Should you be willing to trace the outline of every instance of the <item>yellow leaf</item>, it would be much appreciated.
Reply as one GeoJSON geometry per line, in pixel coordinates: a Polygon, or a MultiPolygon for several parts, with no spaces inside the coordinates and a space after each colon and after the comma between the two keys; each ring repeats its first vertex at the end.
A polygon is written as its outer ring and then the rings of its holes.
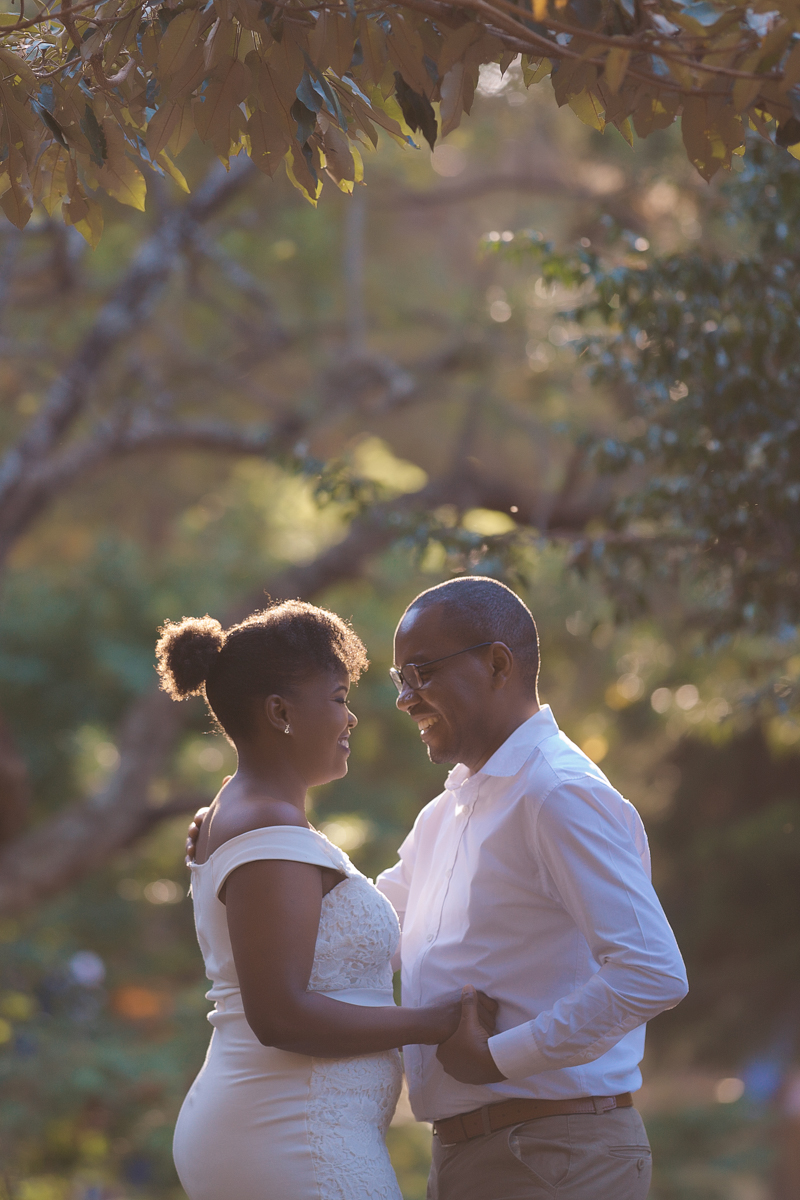
{"type": "Polygon", "coordinates": [[[612,94],[617,94],[624,80],[630,60],[631,54],[630,50],[614,46],[607,54],[604,73],[605,80],[612,94]]]}
{"type": "Polygon", "coordinates": [[[171,160],[166,150],[161,150],[157,157],[158,162],[174,181],[185,193],[189,194],[190,190],[186,180],[183,174],[171,160]]]}
{"type": "Polygon", "coordinates": [[[3,171],[0,175],[0,197],[2,197],[8,190],[11,186],[11,182],[7,171],[3,171]]]}
{"type": "Polygon", "coordinates": [[[527,88],[537,83],[552,72],[552,63],[550,59],[544,58],[533,63],[526,63],[524,55],[522,64],[523,80],[527,88]]]}
{"type": "Polygon", "coordinates": [[[627,116],[622,122],[617,125],[619,131],[631,148],[633,148],[633,131],[630,120],[627,116]]]}
{"type": "Polygon", "coordinates": [[[123,204],[141,211],[145,210],[146,183],[142,174],[126,154],[115,151],[109,153],[109,157],[97,174],[98,184],[111,196],[123,204]]]}
{"type": "Polygon", "coordinates": [[[787,147],[788,153],[796,159],[800,160],[800,143],[795,144],[795,145],[787,147]]]}
{"type": "Polygon", "coordinates": [[[318,178],[315,185],[310,176],[305,162],[300,166],[295,157],[291,147],[286,152],[284,159],[286,174],[293,186],[298,189],[305,198],[315,207],[322,189],[322,180],[318,178]],[[309,185],[299,181],[295,172],[295,166],[309,181],[309,185]]]}
{"type": "Polygon", "coordinates": [[[538,21],[544,20],[548,14],[548,0],[534,0],[532,5],[534,18],[538,21]]]}
{"type": "Polygon", "coordinates": [[[569,96],[568,101],[569,105],[583,123],[603,133],[605,122],[602,105],[597,96],[585,89],[580,94],[569,96]]]}
{"type": "Polygon", "coordinates": [[[364,177],[364,169],[362,156],[355,144],[351,144],[350,149],[354,162],[355,172],[354,181],[357,185],[363,183],[364,177]]]}
{"type": "Polygon", "coordinates": [[[93,250],[97,247],[102,235],[104,222],[102,209],[99,203],[92,198],[87,198],[88,214],[74,223],[74,227],[78,230],[93,250]]]}

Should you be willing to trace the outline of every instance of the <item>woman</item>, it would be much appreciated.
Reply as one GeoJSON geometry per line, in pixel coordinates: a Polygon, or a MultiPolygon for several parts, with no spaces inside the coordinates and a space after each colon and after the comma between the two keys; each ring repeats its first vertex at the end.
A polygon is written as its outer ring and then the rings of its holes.
{"type": "Polygon", "coordinates": [[[401,1072],[398,1047],[410,1043],[439,1044],[456,1032],[460,1010],[459,1001],[417,1009],[394,1007],[390,961],[399,940],[398,920],[390,904],[332,843],[308,824],[305,813],[307,789],[346,775],[350,733],[358,722],[347,706],[348,689],[368,664],[363,644],[348,624],[333,613],[299,601],[287,601],[256,614],[226,631],[211,617],[164,624],[157,650],[161,685],[175,700],[202,694],[220,727],[238,751],[238,769],[213,802],[201,828],[191,869],[196,929],[211,987],[213,1033],[206,1060],[181,1109],[175,1132],[174,1154],[180,1180],[192,1200],[401,1200],[384,1141],[400,1090],[401,1072]]]}

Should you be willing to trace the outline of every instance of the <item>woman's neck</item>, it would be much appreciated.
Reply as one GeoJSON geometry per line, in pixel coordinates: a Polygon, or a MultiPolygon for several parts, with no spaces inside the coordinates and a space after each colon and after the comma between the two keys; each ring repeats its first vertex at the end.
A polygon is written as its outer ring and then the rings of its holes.
{"type": "Polygon", "coordinates": [[[257,745],[237,745],[238,765],[234,780],[248,793],[254,793],[294,805],[305,817],[305,805],[308,786],[307,781],[287,758],[272,749],[257,745]]]}

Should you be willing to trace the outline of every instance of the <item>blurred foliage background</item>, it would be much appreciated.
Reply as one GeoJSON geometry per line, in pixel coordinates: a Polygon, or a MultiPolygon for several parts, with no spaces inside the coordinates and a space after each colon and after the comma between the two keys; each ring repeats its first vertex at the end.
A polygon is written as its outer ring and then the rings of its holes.
{"type": "MultiPolygon", "coordinates": [[[[249,179],[187,244],[162,290],[93,377],[70,440],[47,465],[46,488],[1,529],[8,554],[0,610],[1,805],[5,880],[0,921],[0,1195],[3,1200],[176,1200],[181,1194],[171,1162],[171,1125],[208,1044],[205,986],[182,859],[186,812],[212,794],[232,765],[231,750],[195,704],[147,780],[138,824],[47,883],[76,833],[60,816],[78,811],[103,830],[128,759],[126,715],[151,701],[155,628],[168,616],[233,614],[297,587],[355,621],[373,663],[352,698],[359,720],[348,777],[314,795],[314,819],[371,876],[389,864],[417,812],[439,789],[445,772],[429,764],[412,725],[396,711],[388,671],[394,622],[416,592],[459,569],[508,577],[535,611],[543,642],[541,693],[565,729],[640,809],[651,837],[656,884],[688,961],[690,998],[651,1025],[640,1104],[655,1146],[654,1200],[792,1200],[800,1195],[800,932],[800,722],[795,709],[800,650],[791,604],[797,519],[789,501],[798,333],[778,336],[757,361],[752,342],[767,320],[795,330],[798,256],[791,217],[800,202],[799,166],[768,147],[720,187],[694,176],[672,129],[629,148],[614,130],[603,137],[559,112],[548,93],[522,89],[516,66],[485,69],[472,120],[431,153],[382,146],[353,200],[328,187],[315,212],[285,180],[249,179]],[[681,356],[662,319],[711,339],[724,319],[700,312],[699,277],[706,278],[705,301],[737,316],[721,359],[702,360],[702,339],[681,356]],[[718,440],[711,421],[727,422],[726,453],[750,455],[750,477],[716,476],[696,447],[718,440]],[[722,557],[693,554],[729,535],[724,518],[759,490],[759,528],[741,518],[722,557]],[[736,403],[774,430],[757,454],[736,403]],[[758,292],[777,252],[784,274],[769,297],[758,292]],[[747,258],[753,270],[736,293],[735,266],[747,258]],[[736,394],[715,392],[714,362],[736,394]]],[[[133,214],[107,201],[105,235],[96,252],[40,214],[24,234],[5,233],[0,290],[0,433],[7,447],[26,434],[112,291],[177,199],[159,190],[153,213],[133,214]]],[[[402,1108],[389,1139],[406,1200],[424,1197],[431,1134],[402,1108]]],[[[210,169],[204,148],[189,144],[180,165],[194,184],[210,169]]]]}

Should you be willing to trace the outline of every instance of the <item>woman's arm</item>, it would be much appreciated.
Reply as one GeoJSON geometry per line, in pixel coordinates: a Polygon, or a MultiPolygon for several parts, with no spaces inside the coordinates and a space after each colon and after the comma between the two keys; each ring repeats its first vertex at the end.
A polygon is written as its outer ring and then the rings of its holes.
{"type": "Polygon", "coordinates": [[[396,1007],[373,1008],[350,1005],[307,990],[313,964],[323,893],[321,868],[293,861],[259,860],[240,865],[227,879],[224,892],[231,943],[247,1021],[261,1043],[288,1051],[321,1057],[343,1057],[373,1053],[408,1044],[437,1044],[452,1036],[459,1023],[460,1001],[415,1009],[396,1007]]]}

